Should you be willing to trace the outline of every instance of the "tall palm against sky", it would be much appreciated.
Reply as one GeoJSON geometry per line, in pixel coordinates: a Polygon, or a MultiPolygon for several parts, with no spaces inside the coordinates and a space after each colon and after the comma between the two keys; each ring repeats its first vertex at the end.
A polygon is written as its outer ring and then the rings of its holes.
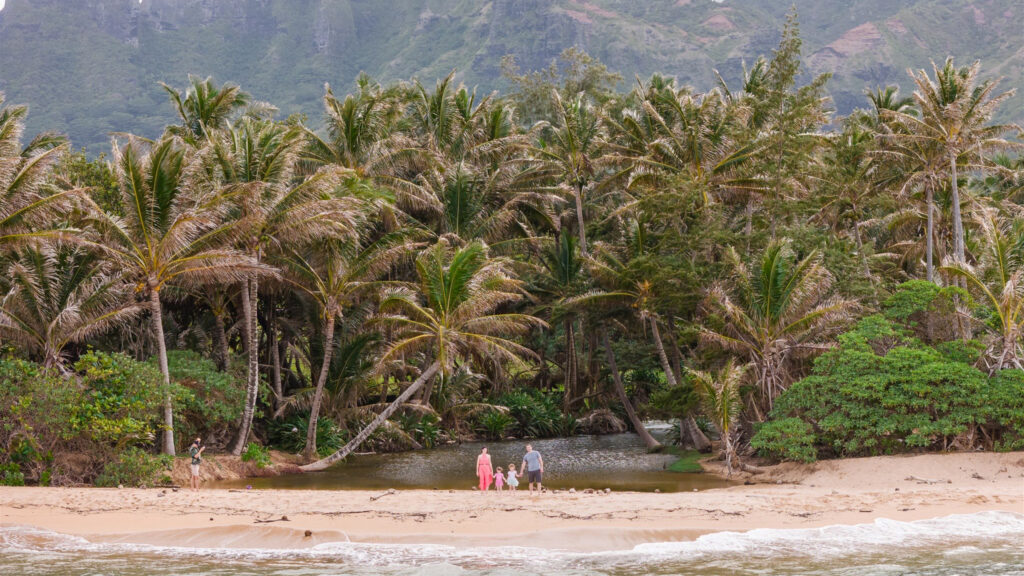
{"type": "Polygon", "coordinates": [[[92,201],[88,218],[97,236],[91,244],[131,281],[149,304],[153,336],[157,344],[159,366],[168,389],[163,406],[164,430],[162,449],[166,454],[174,454],[173,411],[169,389],[169,374],[162,316],[161,293],[169,284],[198,285],[206,283],[237,283],[268,270],[246,254],[225,246],[237,230],[235,222],[226,222],[224,218],[229,206],[220,190],[205,186],[192,169],[192,150],[179,139],[170,136],[151,143],[132,137],[122,146],[115,141],[112,158],[119,183],[124,217],[106,212],[92,201]]]}
{"type": "Polygon", "coordinates": [[[361,444],[392,414],[438,373],[450,376],[459,365],[471,363],[495,363],[503,365],[533,357],[535,353],[508,337],[524,333],[534,326],[545,325],[542,321],[529,315],[503,312],[502,307],[522,299],[521,284],[512,274],[507,261],[500,258],[488,258],[486,245],[475,241],[457,250],[443,241],[422,252],[416,261],[417,281],[413,289],[401,287],[388,290],[381,299],[379,322],[394,329],[394,339],[379,361],[380,370],[386,370],[394,358],[423,354],[425,366],[417,379],[409,386],[346,445],[329,456],[302,467],[304,471],[321,470],[346,457],[361,444]]]}

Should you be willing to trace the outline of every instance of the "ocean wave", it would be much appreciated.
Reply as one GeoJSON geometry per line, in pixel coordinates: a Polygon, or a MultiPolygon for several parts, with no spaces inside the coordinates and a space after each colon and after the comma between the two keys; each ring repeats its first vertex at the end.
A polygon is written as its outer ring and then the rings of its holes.
{"type": "Polygon", "coordinates": [[[403,544],[337,541],[320,543],[306,548],[232,548],[89,541],[85,538],[34,528],[18,526],[0,526],[0,554],[38,554],[40,560],[48,555],[87,554],[92,557],[133,555],[214,558],[225,561],[304,560],[328,561],[342,565],[393,568],[408,566],[428,567],[438,574],[459,573],[458,567],[489,568],[517,567],[540,568],[554,564],[566,567],[581,567],[598,564],[606,565],[643,564],[700,557],[706,560],[718,558],[810,557],[819,558],[857,554],[892,553],[894,549],[939,548],[967,553],[1017,546],[1024,537],[1024,514],[1005,512],[984,512],[908,522],[880,519],[860,525],[837,525],[811,529],[756,529],[745,532],[721,532],[704,535],[689,541],[644,543],[627,550],[594,552],[571,552],[519,546],[454,546],[439,544],[403,544]]]}

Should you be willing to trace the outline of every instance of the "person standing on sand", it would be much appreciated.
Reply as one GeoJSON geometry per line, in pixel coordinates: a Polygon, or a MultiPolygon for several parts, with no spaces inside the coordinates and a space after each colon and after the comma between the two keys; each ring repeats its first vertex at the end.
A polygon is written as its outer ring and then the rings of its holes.
{"type": "Polygon", "coordinates": [[[520,469],[526,471],[528,479],[530,492],[533,493],[535,482],[537,487],[538,492],[542,492],[542,478],[544,467],[543,460],[540,453],[533,450],[532,445],[527,444],[526,451],[520,469]]]}
{"type": "Polygon", "coordinates": [[[189,453],[191,457],[191,477],[190,481],[193,491],[199,491],[201,455],[205,448],[202,444],[201,438],[197,437],[189,448],[189,453]]]}
{"type": "Polygon", "coordinates": [[[482,492],[488,490],[493,480],[493,476],[494,472],[491,460],[486,447],[484,447],[477,459],[476,468],[476,472],[479,479],[479,488],[482,492]]]}

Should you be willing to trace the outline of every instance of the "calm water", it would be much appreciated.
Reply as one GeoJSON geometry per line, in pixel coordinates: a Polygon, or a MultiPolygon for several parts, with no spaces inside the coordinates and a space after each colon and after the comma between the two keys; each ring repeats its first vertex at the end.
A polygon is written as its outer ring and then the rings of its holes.
{"type": "MultiPolygon", "coordinates": [[[[389,454],[358,456],[323,472],[219,483],[216,487],[240,487],[249,484],[256,488],[323,489],[369,489],[406,488],[469,489],[476,485],[475,462],[481,448],[487,446],[495,467],[507,468],[509,462],[519,467],[525,450],[526,441],[487,443],[468,443],[440,447],[435,449],[389,454]]],[[[724,487],[730,484],[711,475],[674,473],[664,469],[677,458],[663,454],[648,454],[639,438],[634,433],[602,436],[585,436],[530,441],[534,448],[541,453],[545,464],[544,486],[552,488],[600,489],[671,492],[724,487]]]]}
{"type": "Polygon", "coordinates": [[[629,549],[590,553],[576,553],[538,548],[376,544],[331,542],[304,549],[213,549],[92,543],[84,539],[24,528],[0,526],[0,574],[71,576],[76,575],[234,575],[275,576],[368,575],[409,576],[415,575],[546,576],[604,575],[615,576],[688,574],[705,576],[733,575],[887,576],[892,575],[942,576],[1024,576],[1024,515],[1000,511],[905,523],[879,519],[869,524],[800,530],[756,530],[744,533],[725,532],[706,535],[692,541],[642,544],[629,549]]]}

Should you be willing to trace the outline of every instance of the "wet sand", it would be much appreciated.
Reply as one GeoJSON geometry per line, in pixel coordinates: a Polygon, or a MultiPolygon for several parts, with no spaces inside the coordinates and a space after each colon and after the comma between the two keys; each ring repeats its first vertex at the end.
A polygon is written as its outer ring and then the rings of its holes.
{"type": "Polygon", "coordinates": [[[974,453],[852,459],[802,466],[787,464],[774,467],[757,479],[770,482],[688,493],[547,493],[539,495],[465,491],[404,490],[384,495],[383,491],[211,490],[132,489],[0,487],[0,523],[37,527],[96,540],[210,548],[301,548],[332,541],[451,544],[461,546],[517,545],[570,550],[625,550],[643,542],[688,540],[705,533],[770,528],[810,528],[836,524],[860,524],[883,518],[905,521],[994,510],[1024,513],[1024,452],[1000,454],[974,453]]]}

